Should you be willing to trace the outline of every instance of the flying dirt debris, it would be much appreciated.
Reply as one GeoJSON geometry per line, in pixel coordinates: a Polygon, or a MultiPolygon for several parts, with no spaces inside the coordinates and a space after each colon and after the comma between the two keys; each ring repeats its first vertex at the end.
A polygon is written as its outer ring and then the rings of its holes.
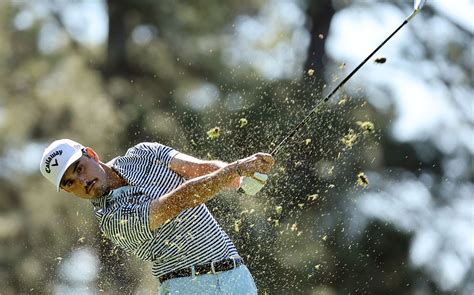
{"type": "Polygon", "coordinates": [[[369,185],[369,180],[367,176],[362,172],[360,172],[357,176],[357,184],[362,187],[365,188],[369,185]]]}
{"type": "Polygon", "coordinates": [[[377,58],[373,61],[378,64],[383,64],[385,63],[387,59],[384,57],[380,57],[378,58],[377,58]]]}
{"type": "Polygon", "coordinates": [[[220,133],[220,129],[219,127],[215,127],[213,128],[208,131],[207,130],[208,139],[213,140],[217,139],[218,137],[219,139],[220,133]]]}
{"type": "Polygon", "coordinates": [[[245,127],[248,123],[248,120],[245,118],[240,118],[239,123],[240,128],[241,128],[245,127]]]}

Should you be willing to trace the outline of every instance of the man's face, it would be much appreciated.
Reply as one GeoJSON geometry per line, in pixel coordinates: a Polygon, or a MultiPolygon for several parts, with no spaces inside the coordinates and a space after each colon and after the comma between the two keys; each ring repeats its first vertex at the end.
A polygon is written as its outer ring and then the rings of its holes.
{"type": "Polygon", "coordinates": [[[61,189],[73,194],[78,197],[86,199],[91,199],[103,196],[107,189],[107,176],[105,171],[98,161],[87,155],[83,155],[81,158],[68,167],[61,180],[61,189]]]}

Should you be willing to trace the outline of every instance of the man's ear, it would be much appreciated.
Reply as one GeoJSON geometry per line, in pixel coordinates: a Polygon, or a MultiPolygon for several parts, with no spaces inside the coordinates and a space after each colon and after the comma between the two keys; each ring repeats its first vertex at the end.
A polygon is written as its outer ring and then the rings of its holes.
{"type": "Polygon", "coordinates": [[[98,155],[92,148],[88,147],[86,147],[86,152],[88,156],[89,156],[96,161],[99,162],[99,160],[100,160],[98,155]]]}

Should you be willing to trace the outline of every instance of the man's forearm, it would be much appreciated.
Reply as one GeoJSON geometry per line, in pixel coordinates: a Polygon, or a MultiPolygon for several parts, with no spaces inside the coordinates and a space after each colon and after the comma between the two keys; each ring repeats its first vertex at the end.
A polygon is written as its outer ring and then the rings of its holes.
{"type": "MultiPolygon", "coordinates": [[[[201,176],[207,175],[220,169],[225,167],[229,164],[227,163],[222,161],[215,160],[211,161],[207,161],[201,164],[200,165],[199,169],[196,169],[194,178],[192,178],[193,180],[201,176]]],[[[236,177],[225,187],[231,188],[235,188],[235,189],[239,188],[240,184],[240,177],[236,177]]]]}
{"type": "Polygon", "coordinates": [[[223,168],[229,164],[221,161],[214,160],[212,161],[206,161],[201,164],[200,165],[199,169],[196,170],[196,177],[202,176],[213,172],[218,170],[219,169],[223,168]]]}
{"type": "Polygon", "coordinates": [[[184,183],[174,190],[154,201],[153,202],[150,209],[150,225],[152,229],[159,227],[160,225],[168,220],[173,218],[183,211],[204,203],[211,199],[220,191],[224,188],[231,186],[233,181],[239,176],[236,170],[235,164],[229,164],[208,174],[191,179],[184,183]]]}
{"type": "Polygon", "coordinates": [[[179,197],[190,208],[203,203],[210,199],[218,192],[229,185],[237,177],[239,177],[233,164],[226,164],[225,166],[205,175],[194,178],[186,182],[181,186],[176,189],[180,191],[179,197]]]}

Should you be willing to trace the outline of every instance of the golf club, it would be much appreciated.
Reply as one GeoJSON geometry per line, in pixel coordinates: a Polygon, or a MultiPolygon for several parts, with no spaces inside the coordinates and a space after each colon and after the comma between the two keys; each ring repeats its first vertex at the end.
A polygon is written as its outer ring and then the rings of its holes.
{"type": "Polygon", "coordinates": [[[270,153],[274,156],[281,150],[282,146],[286,143],[288,139],[292,138],[297,131],[317,112],[320,106],[326,102],[347,82],[367,61],[387,42],[419,12],[425,4],[426,0],[414,0],[414,10],[410,16],[388,37],[369,55],[349,74],[322,100],[312,109],[300,123],[293,128],[290,132],[270,153]]]}

